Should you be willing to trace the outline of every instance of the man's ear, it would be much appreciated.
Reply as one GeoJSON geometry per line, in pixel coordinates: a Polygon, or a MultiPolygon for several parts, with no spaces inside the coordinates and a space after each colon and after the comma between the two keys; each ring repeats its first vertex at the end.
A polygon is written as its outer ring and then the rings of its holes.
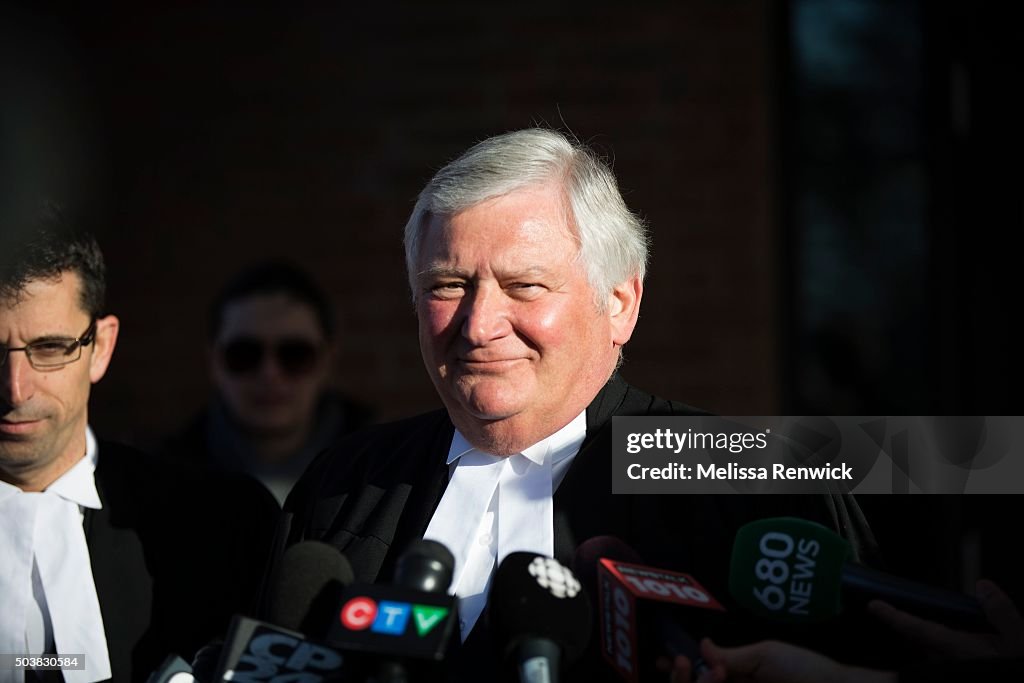
{"type": "Polygon", "coordinates": [[[629,341],[637,322],[643,290],[643,282],[640,276],[636,275],[614,287],[608,301],[613,345],[620,347],[629,341]]]}
{"type": "Polygon", "coordinates": [[[96,383],[105,375],[115,348],[119,331],[119,319],[112,314],[104,317],[97,319],[92,351],[89,361],[90,382],[96,383]]]}

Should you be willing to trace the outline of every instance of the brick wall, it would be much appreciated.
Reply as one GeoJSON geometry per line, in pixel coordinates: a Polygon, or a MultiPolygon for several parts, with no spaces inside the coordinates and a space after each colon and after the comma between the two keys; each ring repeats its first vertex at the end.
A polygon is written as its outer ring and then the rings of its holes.
{"type": "Polygon", "coordinates": [[[774,167],[773,82],[775,67],[769,4],[745,0],[700,0],[686,3],[471,3],[445,8],[388,2],[269,10],[187,7],[78,10],[63,21],[64,33],[84,78],[103,153],[94,166],[108,220],[101,233],[111,269],[111,304],[124,321],[121,342],[112,370],[94,395],[93,421],[108,433],[128,436],[170,429],[205,399],[204,320],[208,298],[238,266],[269,255],[291,256],[312,270],[336,298],[344,337],[337,384],[377,405],[388,419],[437,405],[421,363],[404,275],[400,232],[417,191],[437,167],[482,137],[539,122],[568,129],[611,157],[628,203],[651,223],[654,256],[638,330],[627,351],[626,378],[662,395],[730,414],[770,413],[777,408],[774,167]]]}

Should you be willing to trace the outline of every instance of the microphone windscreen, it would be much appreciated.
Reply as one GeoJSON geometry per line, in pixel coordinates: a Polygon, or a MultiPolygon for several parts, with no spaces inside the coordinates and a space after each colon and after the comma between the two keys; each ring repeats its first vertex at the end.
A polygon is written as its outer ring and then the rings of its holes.
{"type": "Polygon", "coordinates": [[[225,642],[219,640],[202,646],[196,653],[191,663],[194,678],[201,683],[209,683],[215,680],[215,676],[218,664],[223,655],[223,651],[225,647],[225,642]]]}
{"type": "Polygon", "coordinates": [[[543,638],[561,645],[563,665],[569,665],[579,658],[587,646],[591,629],[591,610],[589,601],[577,577],[567,568],[554,559],[527,552],[515,552],[508,555],[502,562],[495,573],[489,599],[489,614],[490,624],[496,642],[504,645],[504,656],[508,657],[519,643],[526,638],[543,638]]]}
{"type": "Polygon", "coordinates": [[[394,577],[394,584],[430,593],[447,593],[452,580],[455,561],[451,551],[443,544],[433,540],[419,539],[408,546],[397,562],[394,577]]]}
{"type": "Polygon", "coordinates": [[[193,668],[178,655],[171,654],[167,656],[159,667],[147,679],[146,683],[196,683],[198,679],[194,675],[193,668]]]}
{"type": "Polygon", "coordinates": [[[841,537],[822,525],[804,519],[782,517],[758,520],[742,526],[735,537],[730,566],[729,581],[730,593],[738,603],[758,616],[795,623],[833,618],[842,612],[841,592],[843,568],[850,554],[849,544],[841,537]]]}
{"type": "Polygon", "coordinates": [[[314,637],[322,637],[333,619],[343,589],[354,582],[354,573],[348,560],[334,547],[322,542],[309,540],[297,543],[286,550],[271,583],[267,619],[270,623],[314,637]]]}
{"type": "Polygon", "coordinates": [[[636,564],[644,564],[639,555],[627,544],[617,537],[607,535],[593,537],[579,545],[573,559],[573,570],[590,596],[597,596],[597,579],[599,560],[604,558],[636,564]]]}
{"type": "Polygon", "coordinates": [[[633,682],[659,675],[652,669],[656,654],[687,655],[697,672],[708,669],[701,658],[697,642],[689,634],[690,628],[704,634],[724,609],[693,577],[679,572],[647,566],[639,554],[625,542],[613,536],[597,536],[587,540],[577,548],[573,565],[590,594],[598,601],[598,643],[603,658],[624,680],[633,682]]]}

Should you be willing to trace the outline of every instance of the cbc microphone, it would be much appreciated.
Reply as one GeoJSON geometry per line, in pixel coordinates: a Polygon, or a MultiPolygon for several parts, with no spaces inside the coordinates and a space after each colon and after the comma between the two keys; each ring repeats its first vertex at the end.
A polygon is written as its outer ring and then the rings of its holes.
{"type": "Polygon", "coordinates": [[[708,669],[700,654],[697,642],[679,624],[682,618],[702,632],[708,630],[713,619],[726,610],[693,577],[681,573],[645,566],[637,553],[620,539],[610,536],[593,537],[579,546],[573,563],[590,591],[598,596],[600,644],[603,658],[623,679],[632,683],[657,678],[654,667],[658,655],[685,655],[693,664],[693,678],[708,669]],[[646,643],[657,643],[658,651],[651,651],[646,643]]]}
{"type": "Polygon", "coordinates": [[[269,623],[239,615],[233,618],[214,681],[248,681],[252,682],[291,681],[306,683],[335,680],[340,677],[344,660],[340,651],[324,644],[323,639],[343,588],[354,580],[353,571],[346,558],[335,547],[316,541],[303,541],[287,549],[273,579],[269,603],[269,623]]]}
{"type": "Polygon", "coordinates": [[[488,619],[503,661],[513,661],[521,683],[558,683],[560,672],[577,660],[587,647],[591,626],[591,610],[589,600],[572,571],[551,558],[527,552],[515,552],[507,555],[496,570],[488,599],[489,608],[488,619]]]}
{"type": "Polygon", "coordinates": [[[397,561],[393,584],[353,584],[344,591],[327,635],[327,643],[354,656],[355,680],[370,680],[378,683],[412,680],[435,680],[450,641],[456,612],[454,598],[447,594],[454,568],[454,558],[443,544],[429,540],[419,540],[410,545],[397,561]]]}
{"type": "Polygon", "coordinates": [[[743,526],[738,532],[734,543],[730,572],[730,592],[739,603],[758,615],[788,622],[813,622],[835,617],[842,613],[849,603],[880,599],[908,612],[952,626],[972,630],[991,631],[990,626],[979,603],[969,596],[928,586],[873,570],[849,561],[851,549],[846,541],[822,525],[804,519],[783,517],[760,520],[743,526]]]}

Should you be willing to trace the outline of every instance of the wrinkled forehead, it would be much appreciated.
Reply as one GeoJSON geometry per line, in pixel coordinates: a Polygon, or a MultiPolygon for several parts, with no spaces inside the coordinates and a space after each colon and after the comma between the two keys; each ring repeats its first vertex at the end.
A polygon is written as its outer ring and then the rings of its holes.
{"type": "Polygon", "coordinates": [[[570,242],[578,252],[580,241],[568,200],[558,187],[549,185],[538,185],[521,188],[509,193],[488,198],[456,212],[425,212],[420,226],[417,259],[422,263],[424,256],[437,253],[450,245],[456,232],[453,226],[457,226],[458,237],[464,243],[479,245],[481,249],[516,246],[525,249],[544,250],[556,242],[570,242]]]}

